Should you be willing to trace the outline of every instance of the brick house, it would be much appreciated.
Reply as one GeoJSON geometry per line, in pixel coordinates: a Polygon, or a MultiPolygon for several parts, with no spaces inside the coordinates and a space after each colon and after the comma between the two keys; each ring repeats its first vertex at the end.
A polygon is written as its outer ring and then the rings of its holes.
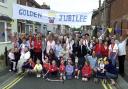
{"type": "Polygon", "coordinates": [[[117,27],[121,29],[123,34],[124,33],[125,33],[123,29],[128,29],[128,5],[127,7],[128,3],[128,0],[106,0],[105,4],[105,8],[104,10],[104,6],[103,4],[100,10],[100,14],[99,11],[99,7],[98,10],[94,11],[92,17],[92,25],[99,25],[99,20],[101,24],[102,22],[102,18],[107,20],[105,22],[107,27],[111,27],[115,29],[117,27]],[[105,17],[103,16],[104,12],[105,9],[105,15],[106,13],[105,17]],[[101,18],[101,20],[98,19],[101,18]]]}

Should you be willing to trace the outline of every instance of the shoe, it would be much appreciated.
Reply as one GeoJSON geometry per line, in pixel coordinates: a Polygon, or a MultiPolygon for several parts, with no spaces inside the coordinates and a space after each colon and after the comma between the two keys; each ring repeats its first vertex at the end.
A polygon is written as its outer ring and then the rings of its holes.
{"type": "Polygon", "coordinates": [[[9,69],[9,73],[10,72],[13,70],[9,69]]]}
{"type": "Polygon", "coordinates": [[[88,81],[88,79],[86,77],[84,81],[88,81]]]}
{"type": "Polygon", "coordinates": [[[82,78],[82,81],[85,81],[85,78],[82,78]]]}
{"type": "Polygon", "coordinates": [[[76,79],[79,79],[78,75],[77,77],[76,75],[76,79]]]}
{"type": "Polygon", "coordinates": [[[66,80],[66,76],[63,76],[63,79],[66,80]]]}
{"type": "Polygon", "coordinates": [[[38,78],[42,76],[40,74],[39,75],[38,73],[36,77],[38,78]]]}

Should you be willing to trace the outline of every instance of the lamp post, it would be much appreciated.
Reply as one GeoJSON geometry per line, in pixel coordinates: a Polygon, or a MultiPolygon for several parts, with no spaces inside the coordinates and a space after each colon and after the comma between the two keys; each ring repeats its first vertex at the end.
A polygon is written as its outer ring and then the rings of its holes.
{"type": "Polygon", "coordinates": [[[99,27],[101,24],[101,0],[99,0],[99,27]]]}

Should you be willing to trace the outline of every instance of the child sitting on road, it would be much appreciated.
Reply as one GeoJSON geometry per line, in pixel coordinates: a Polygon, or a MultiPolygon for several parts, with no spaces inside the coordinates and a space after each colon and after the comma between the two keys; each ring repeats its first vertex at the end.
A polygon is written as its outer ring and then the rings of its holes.
{"type": "Polygon", "coordinates": [[[49,70],[50,65],[49,61],[48,56],[45,55],[43,63],[43,78],[48,77],[46,76],[45,75],[49,70]]]}
{"type": "Polygon", "coordinates": [[[60,80],[64,79],[65,81],[65,70],[64,59],[61,59],[60,67],[59,68],[60,76],[60,80]]]}
{"type": "Polygon", "coordinates": [[[42,69],[43,69],[42,64],[41,65],[39,58],[36,62],[36,64],[34,68],[34,72],[36,73],[37,77],[41,77],[42,69]]]}
{"type": "Polygon", "coordinates": [[[34,70],[35,64],[34,62],[31,57],[27,62],[24,63],[23,68],[27,70],[28,73],[32,73],[33,68],[34,70]]]}
{"type": "Polygon", "coordinates": [[[68,60],[68,64],[66,66],[66,78],[68,79],[72,79],[73,76],[74,68],[72,65],[72,61],[70,60],[68,60]]]}
{"type": "Polygon", "coordinates": [[[98,65],[96,69],[95,68],[96,78],[101,79],[103,79],[106,84],[106,78],[105,71],[106,73],[105,69],[106,61],[106,56],[103,60],[103,58],[98,59],[98,65]]]}
{"type": "Polygon", "coordinates": [[[88,61],[85,61],[85,63],[82,69],[82,80],[85,81],[89,81],[87,80],[91,77],[92,71],[91,67],[88,61]]]}
{"type": "Polygon", "coordinates": [[[74,70],[74,75],[75,79],[79,79],[79,77],[80,71],[78,67],[78,63],[75,63],[74,70]]]}
{"type": "Polygon", "coordinates": [[[58,69],[57,64],[56,66],[56,61],[54,60],[53,59],[52,63],[49,68],[49,77],[52,78],[56,78],[57,77],[58,69]]]}

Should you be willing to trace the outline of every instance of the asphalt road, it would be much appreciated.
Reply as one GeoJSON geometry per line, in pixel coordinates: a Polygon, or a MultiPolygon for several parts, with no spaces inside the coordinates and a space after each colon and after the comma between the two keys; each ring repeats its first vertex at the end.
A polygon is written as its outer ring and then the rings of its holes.
{"type": "Polygon", "coordinates": [[[16,82],[16,86],[15,84],[11,89],[104,89],[103,85],[100,83],[94,83],[93,80],[91,80],[87,82],[83,82],[80,80],[74,80],[76,79],[70,80],[65,80],[64,83],[60,82],[50,82],[46,80],[45,80],[42,78],[37,78],[34,76],[27,76],[29,75],[26,76],[17,83],[16,82]]]}

